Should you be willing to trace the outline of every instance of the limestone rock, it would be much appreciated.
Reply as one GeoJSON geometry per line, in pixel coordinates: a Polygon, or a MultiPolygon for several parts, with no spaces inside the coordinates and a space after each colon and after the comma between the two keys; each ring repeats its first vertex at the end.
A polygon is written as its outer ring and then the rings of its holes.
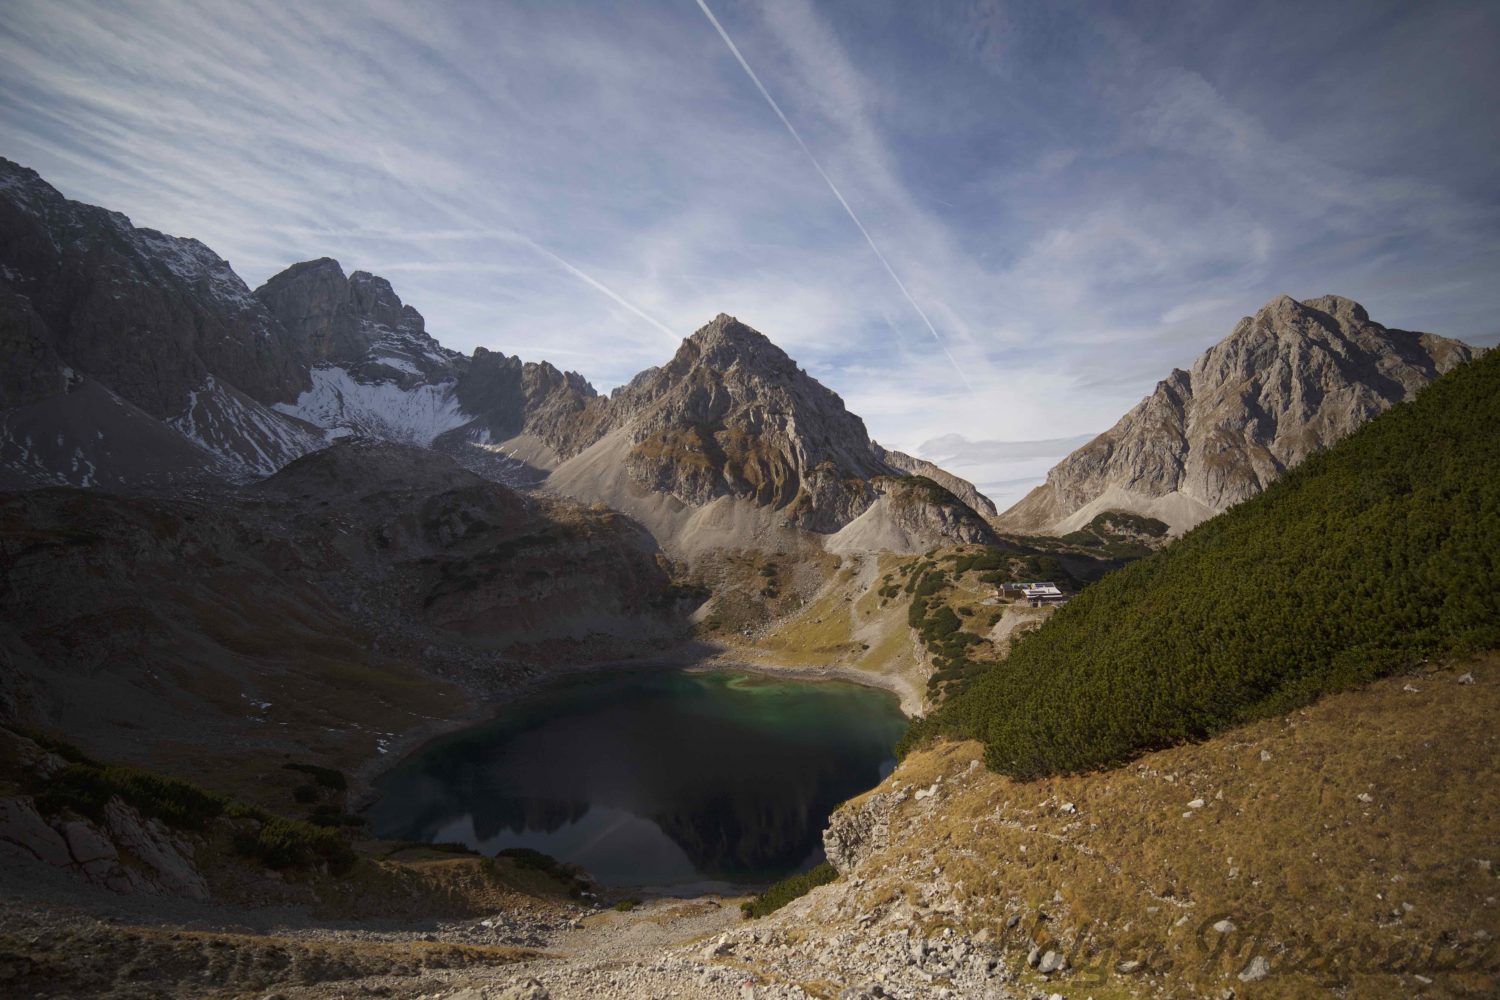
{"type": "Polygon", "coordinates": [[[501,992],[495,1000],[550,1000],[551,994],[541,982],[534,978],[529,978],[507,988],[501,992]]]}
{"type": "Polygon", "coordinates": [[[1242,972],[1238,974],[1238,979],[1243,982],[1256,982],[1264,979],[1269,975],[1270,969],[1269,961],[1263,956],[1254,956],[1242,972]]]}
{"type": "Polygon", "coordinates": [[[68,844],[60,833],[48,825],[37,812],[30,798],[9,797],[0,799],[0,841],[14,845],[44,863],[57,867],[68,867],[73,861],[68,844]]]}
{"type": "Polygon", "coordinates": [[[159,434],[175,443],[164,479],[194,485],[205,475],[241,479],[268,472],[317,443],[305,429],[278,416],[267,404],[293,397],[306,382],[306,373],[285,333],[224,260],[200,242],[133,226],[124,215],[69,200],[31,170],[0,158],[0,341],[6,362],[0,381],[0,408],[11,408],[0,454],[0,479],[19,479],[22,485],[141,486],[137,448],[154,440],[119,424],[121,412],[156,426],[159,434]],[[73,391],[86,383],[102,385],[110,403],[73,391]]]}
{"type": "Polygon", "coordinates": [[[903,793],[881,792],[870,796],[858,806],[843,806],[832,815],[823,833],[824,850],[829,862],[842,873],[848,873],[867,855],[881,846],[889,835],[890,820],[894,810],[905,798],[903,793]]]}
{"type": "MultiPolygon", "coordinates": [[[[586,446],[551,472],[548,486],[584,500],[602,500],[642,520],[663,541],[689,530],[692,519],[727,534],[746,521],[737,544],[750,544],[743,531],[797,529],[826,534],[837,533],[889,494],[893,503],[916,487],[869,437],[862,420],[848,411],[838,396],[812,378],[766,336],[723,313],[684,341],[668,364],[648,370],[609,397],[593,399],[571,418],[573,431],[567,447],[586,446]]],[[[910,513],[911,526],[938,533],[944,542],[990,539],[984,521],[947,487],[935,482],[942,500],[910,513]]],[[[875,549],[884,535],[878,532],[843,547],[875,549]]],[[[963,481],[944,475],[944,479],[964,490],[963,481]]]]}
{"type": "Polygon", "coordinates": [[[1049,472],[1046,482],[996,520],[1001,530],[1068,532],[1108,509],[1122,509],[1162,519],[1177,533],[1253,495],[1310,454],[1334,442],[1395,403],[1409,398],[1438,376],[1474,355],[1473,349],[1454,339],[1381,327],[1354,301],[1331,295],[1299,302],[1282,295],[1239,323],[1229,336],[1200,355],[1189,371],[1175,370],[1113,427],[1067,457],[1049,472]]]}
{"type": "Polygon", "coordinates": [[[60,829],[73,862],[84,867],[97,862],[118,860],[118,852],[112,843],[102,835],[90,824],[80,820],[71,820],[63,823],[60,829]]]}
{"type": "Polygon", "coordinates": [[[992,544],[998,540],[987,522],[957,496],[938,482],[925,476],[910,476],[899,478],[876,478],[872,483],[878,498],[865,511],[829,538],[826,547],[832,553],[886,551],[902,554],[920,554],[940,546],[956,544],[992,544]]]}
{"type": "Polygon", "coordinates": [[[187,846],[176,841],[158,820],[145,820],[133,809],[114,799],[106,806],[106,826],[116,847],[126,851],[152,871],[156,885],[164,892],[198,900],[208,900],[210,896],[206,881],[184,854],[187,846]]]}
{"type": "Polygon", "coordinates": [[[862,482],[893,471],[873,451],[862,421],[846,410],[840,398],[810,377],[764,335],[724,313],[683,342],[673,360],[609,402],[618,422],[629,427],[628,474],[641,486],[671,495],[686,504],[701,505],[720,495],[738,496],[760,505],[788,509],[792,520],[814,530],[833,530],[852,519],[875,497],[862,482]]]}
{"type": "Polygon", "coordinates": [[[998,512],[992,501],[968,481],[945,470],[933,463],[901,452],[881,448],[877,443],[875,448],[887,464],[908,475],[928,478],[952,493],[975,513],[986,519],[997,517],[998,512]]]}

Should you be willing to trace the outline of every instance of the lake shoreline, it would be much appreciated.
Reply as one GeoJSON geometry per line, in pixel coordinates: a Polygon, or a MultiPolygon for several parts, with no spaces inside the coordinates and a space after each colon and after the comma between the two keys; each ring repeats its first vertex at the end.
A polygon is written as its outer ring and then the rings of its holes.
{"type": "Polygon", "coordinates": [[[594,660],[553,667],[511,685],[501,692],[494,692],[459,717],[423,724],[390,739],[386,753],[367,758],[352,775],[348,809],[356,815],[368,809],[379,796],[375,788],[378,781],[405,759],[420,752],[436,739],[492,719],[501,710],[559,679],[590,674],[607,674],[660,670],[692,672],[736,671],[808,682],[841,681],[884,691],[896,696],[901,714],[909,720],[920,713],[913,708],[914,695],[893,678],[845,667],[819,666],[778,666],[737,659],[727,650],[685,643],[653,655],[615,660],[594,660]]]}
{"type": "MultiPolygon", "coordinates": [[[[773,701],[740,702],[740,696],[730,694],[725,721],[741,718],[763,720],[765,708],[736,708],[737,704],[807,706],[786,709],[798,714],[785,716],[786,721],[763,730],[764,722],[725,742],[719,726],[703,729],[703,720],[715,716],[690,707],[678,723],[668,707],[668,716],[641,716],[642,721],[628,723],[618,733],[608,725],[588,728],[598,745],[588,753],[617,758],[612,770],[635,776],[622,787],[632,787],[637,780],[675,782],[679,767],[651,763],[663,759],[654,747],[661,738],[640,742],[639,730],[668,734],[667,740],[682,738],[702,748],[704,763],[684,773],[697,773],[700,785],[706,775],[716,788],[727,778],[740,775],[750,802],[765,801],[765,808],[797,810],[801,795],[820,787],[817,796],[832,795],[831,801],[842,801],[878,781],[872,772],[867,782],[858,767],[841,778],[797,779],[786,786],[785,794],[775,791],[783,787],[782,772],[808,736],[815,740],[805,748],[841,745],[823,742],[835,733],[848,732],[857,743],[870,737],[851,734],[879,733],[875,743],[862,743],[879,758],[886,755],[906,723],[899,694],[883,684],[858,683],[868,679],[852,671],[815,667],[802,669],[770,668],[727,658],[707,657],[699,650],[669,650],[658,656],[574,664],[536,676],[469,707],[461,716],[418,727],[391,744],[389,752],[367,762],[359,773],[359,785],[350,799],[380,837],[399,839],[453,839],[447,830],[412,818],[425,814],[422,795],[411,797],[409,775],[386,779],[414,766],[421,770],[427,766],[416,762],[425,754],[445,755],[448,735],[471,728],[482,736],[489,724],[519,712],[526,726],[566,733],[579,698],[586,704],[621,704],[610,692],[619,687],[619,697],[632,704],[636,692],[683,691],[694,706],[704,697],[722,698],[706,692],[761,691],[773,701]],[[712,677],[705,687],[689,677],[712,677]],[[759,746],[758,740],[768,740],[765,751],[745,749],[759,746]],[[558,696],[565,699],[555,708],[550,700],[558,696]],[[619,747],[619,754],[609,754],[609,747],[619,747]],[[768,766],[764,762],[777,760],[783,763],[768,766]],[[679,734],[678,725],[689,726],[679,734]],[[555,716],[561,727],[550,723],[555,716]]],[[[566,839],[553,848],[536,845],[562,859],[584,864],[614,892],[627,890],[643,897],[674,896],[689,898],[705,894],[755,892],[779,878],[781,861],[773,862],[767,875],[744,872],[725,881],[713,863],[699,869],[692,885],[675,883],[682,873],[664,876],[649,863],[637,872],[614,854],[631,841],[615,839],[603,855],[578,856],[573,853],[577,845],[566,839]],[[593,872],[594,860],[605,867],[593,872]]],[[[577,765],[564,764],[553,778],[550,763],[536,777],[529,764],[493,786],[454,784],[455,793],[434,793],[444,797],[455,794],[453,809],[467,802],[505,801],[507,795],[536,795],[522,790],[540,780],[545,788],[568,788],[572,773],[595,774],[593,765],[580,772],[577,765]]],[[[487,854],[497,847],[490,831],[477,835],[472,829],[456,837],[487,854]]],[[[656,813],[613,802],[607,796],[600,800],[609,809],[622,808],[643,818],[652,819],[656,813]]],[[[544,751],[538,761],[568,761],[576,753],[544,751]]],[[[669,823],[652,836],[676,838],[669,823]]],[[[610,820],[584,819],[583,838],[593,844],[586,824],[610,820]]],[[[701,860],[686,841],[675,840],[686,848],[696,864],[701,860]]],[[[465,805],[451,817],[459,821],[472,806],[465,805]]],[[[567,745],[576,748],[578,735],[574,732],[567,745]]],[[[772,821],[765,829],[780,829],[783,825],[772,821]]],[[[805,845],[796,851],[798,857],[811,848],[805,845]]],[[[608,788],[616,787],[616,778],[608,779],[608,788]]],[[[653,702],[661,695],[641,695],[653,702]]],[[[617,709],[605,708],[620,719],[617,709]]],[[[754,822],[746,830],[759,830],[754,822]]],[[[804,773],[793,765],[794,774],[804,773]]],[[[513,842],[501,839],[499,846],[513,842]]]]}

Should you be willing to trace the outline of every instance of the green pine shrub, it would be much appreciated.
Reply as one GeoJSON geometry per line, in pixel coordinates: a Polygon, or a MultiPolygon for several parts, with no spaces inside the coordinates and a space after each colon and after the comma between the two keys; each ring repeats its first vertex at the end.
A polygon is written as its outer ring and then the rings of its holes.
{"type": "Polygon", "coordinates": [[[1302,706],[1323,694],[1360,685],[1435,657],[1500,647],[1500,351],[1494,351],[1439,378],[1412,401],[1395,406],[1331,448],[1311,456],[1258,496],[1208,521],[1171,545],[1090,585],[1038,629],[1016,638],[1008,658],[981,673],[925,720],[915,720],[901,744],[905,751],[936,735],[981,739],[989,767],[1021,779],[1117,765],[1145,751],[1202,739],[1236,725],[1302,706]]]}

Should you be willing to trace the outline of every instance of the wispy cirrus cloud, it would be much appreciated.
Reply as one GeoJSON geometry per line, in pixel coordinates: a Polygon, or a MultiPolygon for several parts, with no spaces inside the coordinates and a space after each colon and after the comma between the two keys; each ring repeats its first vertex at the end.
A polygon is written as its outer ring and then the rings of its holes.
{"type": "Polygon", "coordinates": [[[1500,89],[1500,14],[1490,5],[1206,3],[1168,12],[1154,5],[858,2],[715,0],[708,9],[680,1],[616,8],[583,2],[459,4],[13,0],[0,23],[0,153],[34,167],[70,196],[127,212],[137,223],[204,239],[255,285],[293,261],[324,255],[388,276],[445,343],[553,358],[607,387],[666,357],[676,339],[725,310],[762,329],[847,400],[884,444],[941,459],[1009,496],[1044,471],[1045,449],[1110,425],[1173,366],[1182,366],[1272,295],[1338,293],[1362,300],[1378,321],[1494,341],[1500,205],[1492,176],[1500,141],[1488,95],[1500,89]]]}

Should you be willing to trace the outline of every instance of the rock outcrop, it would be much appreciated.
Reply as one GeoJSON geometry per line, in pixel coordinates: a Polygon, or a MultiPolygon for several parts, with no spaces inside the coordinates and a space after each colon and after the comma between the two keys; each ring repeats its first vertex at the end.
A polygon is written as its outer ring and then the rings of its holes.
{"type": "Polygon", "coordinates": [[[220,257],[198,242],[133,227],[122,215],[67,200],[30,170],[0,162],[0,344],[16,362],[0,373],[0,488],[64,484],[139,493],[254,481],[343,436],[377,439],[439,450],[486,479],[529,488],[548,478],[555,492],[625,510],[677,551],[832,535],[880,504],[881,531],[857,533],[863,545],[894,537],[899,548],[987,538],[981,522],[994,508],[972,485],[931,464],[873,443],[860,419],[764,335],[723,314],[685,340],[669,363],[646,370],[605,399],[581,375],[480,348],[470,358],[442,346],[384,278],[322,258],[294,264],[251,293],[220,257]],[[946,495],[942,504],[906,504],[905,474],[937,483],[946,495]]]}
{"type": "Polygon", "coordinates": [[[884,462],[907,475],[924,477],[935,482],[953,494],[964,504],[982,517],[988,519],[996,517],[999,513],[993,502],[968,481],[943,469],[932,462],[901,452],[882,448],[877,444],[875,448],[884,462]]]}
{"type": "MultiPolygon", "coordinates": [[[[642,520],[667,545],[681,551],[709,543],[744,545],[785,530],[831,535],[867,513],[904,469],[886,459],[889,453],[870,440],[862,420],[762,334],[724,313],[686,340],[668,364],[647,370],[607,398],[592,399],[574,418],[581,432],[572,445],[595,439],[553,471],[548,483],[562,493],[609,503],[642,520]]],[[[950,524],[963,527],[979,519],[971,512],[954,514],[950,524]]],[[[944,475],[971,493],[973,487],[944,475]]],[[[950,494],[951,506],[965,506],[950,494]]],[[[938,518],[928,526],[941,531],[938,518]]]]}
{"type": "Polygon", "coordinates": [[[903,554],[919,554],[941,546],[960,544],[993,544],[999,540],[985,519],[953,493],[932,479],[922,476],[906,476],[897,478],[878,478],[871,483],[877,494],[877,499],[858,516],[828,539],[826,546],[829,551],[844,553],[885,551],[903,554]]]}
{"type": "Polygon", "coordinates": [[[321,442],[309,429],[272,411],[268,404],[294,397],[307,380],[291,341],[225,261],[201,243],[133,226],[124,215],[68,200],[29,169],[0,158],[0,343],[5,346],[6,372],[0,378],[0,483],[133,486],[264,475],[321,442]],[[140,418],[165,425],[155,434],[116,435],[116,423],[140,418]],[[165,451],[142,457],[135,450],[158,439],[178,439],[165,451]],[[145,473],[134,468],[138,457],[152,469],[145,473]]]}
{"type": "Polygon", "coordinates": [[[1203,353],[1188,371],[1176,370],[1112,428],[1066,458],[1049,472],[1046,482],[995,521],[1000,530],[1063,533],[1078,528],[1103,510],[1118,509],[1160,518],[1177,533],[1257,493],[1286,470],[1421,388],[1475,353],[1464,343],[1430,334],[1390,329],[1371,321],[1360,304],[1334,295],[1298,302],[1282,295],[1239,323],[1228,337],[1203,353]]]}

